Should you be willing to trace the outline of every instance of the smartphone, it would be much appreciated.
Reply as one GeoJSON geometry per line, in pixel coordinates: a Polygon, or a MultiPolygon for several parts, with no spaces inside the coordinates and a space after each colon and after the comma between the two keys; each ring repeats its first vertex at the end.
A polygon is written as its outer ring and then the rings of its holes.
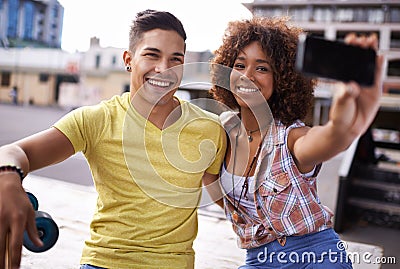
{"type": "Polygon", "coordinates": [[[373,85],[375,76],[376,52],[370,48],[363,48],[346,44],[340,41],[333,41],[304,34],[299,36],[299,38],[296,60],[296,69],[304,74],[308,76],[330,79],[337,80],[345,82],[354,81],[363,86],[368,86],[373,85]]]}

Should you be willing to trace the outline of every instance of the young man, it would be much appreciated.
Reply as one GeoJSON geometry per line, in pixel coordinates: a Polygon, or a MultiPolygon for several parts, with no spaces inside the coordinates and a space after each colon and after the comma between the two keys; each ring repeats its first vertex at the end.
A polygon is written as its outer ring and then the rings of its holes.
{"type": "Polygon", "coordinates": [[[81,260],[82,268],[194,268],[194,253],[192,245],[197,233],[197,208],[200,197],[202,178],[208,182],[217,177],[225,151],[225,134],[216,116],[173,96],[182,78],[182,66],[184,59],[186,34],[180,21],[170,13],[150,10],[138,13],[131,28],[129,50],[124,52],[123,59],[131,78],[130,92],[114,97],[95,106],[79,108],[66,115],[52,127],[42,132],[0,148],[0,267],[4,266],[6,247],[12,254],[12,266],[16,267],[20,264],[23,233],[25,229],[34,243],[40,246],[41,242],[36,231],[33,210],[21,184],[21,180],[26,173],[64,160],[81,150],[87,158],[98,194],[97,207],[91,225],[91,235],[85,244],[81,260]],[[8,235],[10,246],[5,246],[8,235]]]}

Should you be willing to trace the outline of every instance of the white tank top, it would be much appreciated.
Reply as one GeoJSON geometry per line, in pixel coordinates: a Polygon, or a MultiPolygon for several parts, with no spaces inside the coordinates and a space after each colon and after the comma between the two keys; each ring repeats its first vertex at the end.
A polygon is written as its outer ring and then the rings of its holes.
{"type": "MultiPolygon", "coordinates": [[[[241,176],[234,175],[233,182],[232,181],[232,174],[227,171],[224,163],[222,167],[222,171],[220,179],[221,181],[221,185],[226,194],[233,199],[234,198],[238,203],[244,180],[245,182],[245,177],[241,176]],[[233,183],[234,185],[234,193],[235,197],[233,197],[233,183]]],[[[240,203],[240,205],[244,207],[248,213],[258,220],[259,218],[255,207],[254,194],[248,191],[246,197],[242,196],[240,203]]],[[[254,175],[248,178],[248,183],[250,187],[254,179],[254,175]]]]}
{"type": "MultiPolygon", "coordinates": [[[[234,188],[234,199],[238,202],[244,181],[246,177],[234,175],[233,182],[232,181],[232,174],[227,171],[225,165],[225,161],[222,167],[221,178],[220,176],[221,185],[226,194],[233,199],[233,190],[234,188]],[[232,187],[234,183],[235,188],[232,187]]],[[[244,207],[248,214],[254,217],[254,219],[259,220],[259,217],[257,213],[254,198],[254,193],[250,193],[250,188],[245,198],[243,195],[239,204],[244,207]]],[[[306,177],[310,177],[314,174],[315,166],[313,170],[302,175],[306,177]]],[[[250,186],[253,182],[255,177],[251,176],[252,177],[248,177],[248,185],[250,186]]]]}

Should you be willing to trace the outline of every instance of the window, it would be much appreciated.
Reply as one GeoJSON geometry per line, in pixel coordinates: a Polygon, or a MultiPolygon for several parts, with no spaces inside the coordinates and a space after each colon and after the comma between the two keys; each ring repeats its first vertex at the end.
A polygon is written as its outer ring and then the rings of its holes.
{"type": "Polygon", "coordinates": [[[400,22],[400,8],[391,7],[390,12],[390,22],[392,23],[396,23],[400,22]]]}
{"type": "Polygon", "coordinates": [[[47,82],[49,79],[49,74],[42,73],[40,74],[39,75],[39,81],[42,82],[47,82]]]}
{"type": "Polygon", "coordinates": [[[117,58],[114,54],[114,56],[112,56],[112,66],[115,66],[116,64],[117,58]]]}
{"type": "Polygon", "coordinates": [[[309,19],[310,13],[307,7],[296,7],[291,9],[290,12],[292,15],[294,21],[308,21],[309,19]]]}
{"type": "Polygon", "coordinates": [[[59,12],[58,7],[56,6],[54,6],[52,10],[53,16],[53,18],[58,18],[59,12]]]}
{"type": "Polygon", "coordinates": [[[260,16],[271,17],[283,15],[287,14],[287,11],[286,11],[281,8],[272,8],[272,7],[267,9],[259,8],[255,8],[254,13],[254,15],[260,16]]]}
{"type": "Polygon", "coordinates": [[[352,22],[353,20],[353,9],[349,8],[338,8],[336,12],[336,21],[341,22],[352,22]]]}
{"type": "Polygon", "coordinates": [[[33,3],[29,2],[25,2],[24,5],[25,9],[24,24],[24,34],[23,38],[29,40],[33,38],[34,17],[35,9],[33,3]]]}
{"type": "Polygon", "coordinates": [[[394,31],[392,32],[391,33],[390,44],[390,48],[396,49],[400,49],[400,31],[394,31]]]}
{"type": "Polygon", "coordinates": [[[2,72],[1,75],[1,86],[6,86],[6,87],[10,86],[11,78],[11,73],[9,72],[2,72]]]}
{"type": "Polygon", "coordinates": [[[333,13],[331,8],[321,7],[315,7],[313,11],[313,20],[317,22],[328,22],[333,21],[333,13]]]}
{"type": "Polygon", "coordinates": [[[8,23],[7,36],[11,38],[16,38],[17,36],[18,15],[19,5],[19,1],[17,0],[9,0],[8,13],[8,23]]]}
{"type": "Polygon", "coordinates": [[[354,15],[354,22],[368,22],[369,16],[368,17],[368,12],[365,8],[361,8],[361,7],[359,8],[355,8],[353,9],[354,15]]]}
{"type": "Polygon", "coordinates": [[[400,77],[400,59],[395,59],[388,61],[388,71],[387,75],[390,76],[395,76],[400,77]]]}
{"type": "Polygon", "coordinates": [[[370,8],[372,9],[368,9],[367,14],[368,12],[368,22],[373,23],[382,23],[384,20],[384,13],[382,9],[374,9],[370,8]]]}
{"type": "Polygon", "coordinates": [[[96,55],[95,62],[95,67],[97,70],[100,66],[101,60],[101,55],[97,54],[99,55],[96,55]]]}

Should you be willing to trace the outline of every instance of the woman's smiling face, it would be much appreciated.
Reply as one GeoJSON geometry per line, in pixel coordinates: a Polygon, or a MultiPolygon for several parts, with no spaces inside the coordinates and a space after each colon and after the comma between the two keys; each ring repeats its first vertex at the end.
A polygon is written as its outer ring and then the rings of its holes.
{"type": "Polygon", "coordinates": [[[253,41],[241,50],[234,63],[230,78],[230,85],[231,89],[234,94],[237,101],[241,107],[256,106],[260,104],[264,104],[266,99],[267,101],[273,93],[273,73],[270,61],[269,59],[262,49],[261,44],[257,41],[253,41]]]}

